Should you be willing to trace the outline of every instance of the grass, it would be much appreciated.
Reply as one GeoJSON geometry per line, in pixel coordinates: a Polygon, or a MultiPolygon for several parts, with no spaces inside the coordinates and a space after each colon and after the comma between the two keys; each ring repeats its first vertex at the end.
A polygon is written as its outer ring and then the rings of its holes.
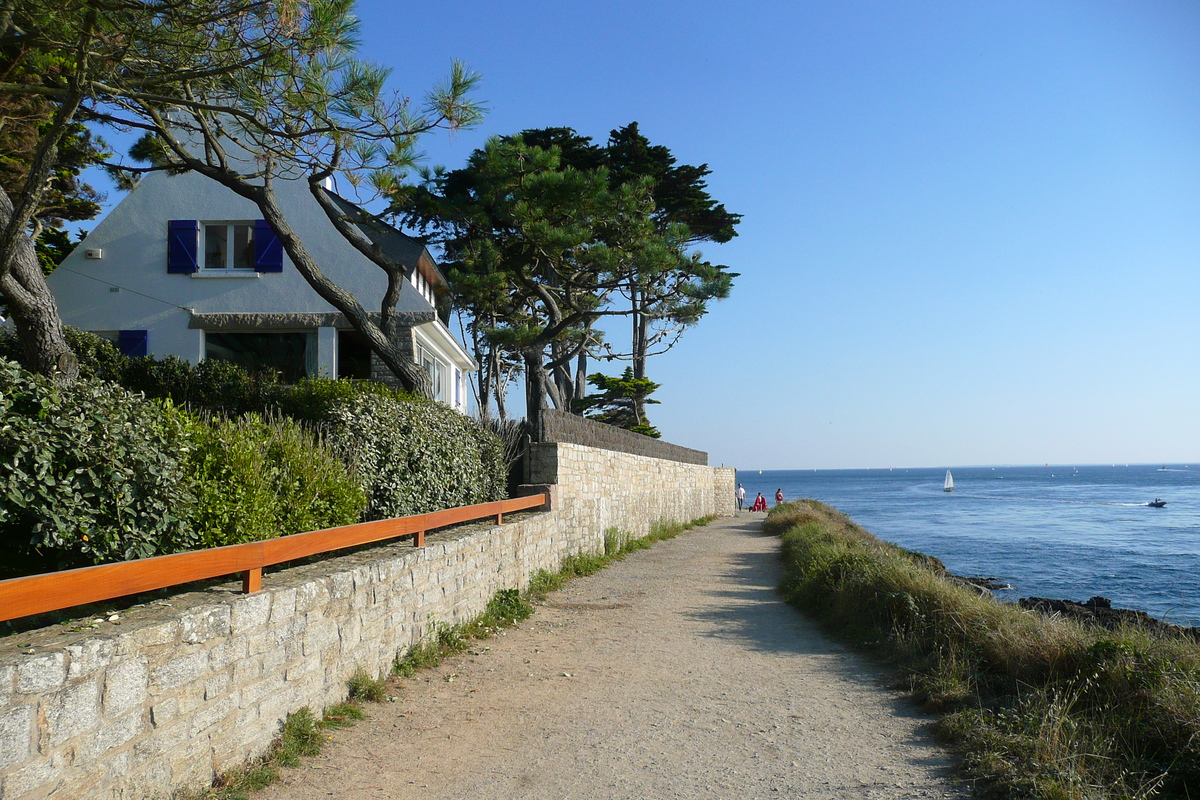
{"type": "Polygon", "coordinates": [[[221,776],[211,788],[198,792],[179,792],[174,796],[180,800],[249,800],[251,793],[264,789],[280,779],[280,768],[292,768],[300,766],[302,758],[319,754],[324,743],[330,738],[327,731],[347,727],[367,716],[358,700],[381,701],[386,699],[383,680],[371,680],[361,668],[348,683],[351,699],[329,707],[319,720],[308,707],[288,715],[269,755],[221,776]],[[360,687],[356,698],[356,686],[360,687]]]}
{"type": "Polygon", "coordinates": [[[792,603],[815,616],[832,630],[896,664],[917,699],[940,716],[936,730],[961,756],[962,771],[982,797],[1066,800],[1167,797],[1200,798],[1200,646],[1193,640],[1131,628],[1116,631],[1088,628],[1066,620],[1047,618],[989,599],[945,579],[945,568],[935,559],[882,542],[834,510],[813,501],[801,501],[773,509],[764,528],[781,536],[786,575],[781,588],[792,603]]]}

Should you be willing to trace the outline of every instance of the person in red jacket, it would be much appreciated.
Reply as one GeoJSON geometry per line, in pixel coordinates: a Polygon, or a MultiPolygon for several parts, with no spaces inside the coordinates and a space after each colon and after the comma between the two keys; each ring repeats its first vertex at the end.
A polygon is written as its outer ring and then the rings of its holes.
{"type": "Polygon", "coordinates": [[[767,503],[765,498],[760,491],[754,501],[751,511],[756,512],[767,512],[767,503]]]}
{"type": "Polygon", "coordinates": [[[776,491],[775,497],[775,504],[777,505],[781,504],[784,500],[784,495],[781,488],[776,491]]]}

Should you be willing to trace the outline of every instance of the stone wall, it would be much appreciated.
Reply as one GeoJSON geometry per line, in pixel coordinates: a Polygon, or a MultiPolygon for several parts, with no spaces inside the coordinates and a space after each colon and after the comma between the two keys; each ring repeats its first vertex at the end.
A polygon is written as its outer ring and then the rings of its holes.
{"type": "Polygon", "coordinates": [[[690,464],[707,465],[707,453],[673,444],[579,416],[551,409],[543,412],[542,429],[539,441],[549,443],[568,443],[690,464]]]}
{"type": "Polygon", "coordinates": [[[429,636],[439,623],[453,624],[477,616],[498,589],[527,587],[530,576],[541,569],[556,570],[566,554],[602,550],[604,529],[614,526],[642,535],[656,518],[674,521],[733,514],[734,470],[697,466],[567,444],[541,444],[534,458],[537,482],[555,484],[552,511],[524,515],[501,526],[482,525],[428,535],[425,549],[414,549],[407,541],[264,576],[262,592],[241,596],[233,583],[127,609],[115,621],[87,621],[8,636],[0,641],[0,799],[109,798],[131,800],[162,796],[174,788],[206,786],[215,775],[267,751],[286,715],[303,707],[319,709],[346,697],[346,680],[360,667],[373,677],[387,673],[395,657],[429,636]]]}

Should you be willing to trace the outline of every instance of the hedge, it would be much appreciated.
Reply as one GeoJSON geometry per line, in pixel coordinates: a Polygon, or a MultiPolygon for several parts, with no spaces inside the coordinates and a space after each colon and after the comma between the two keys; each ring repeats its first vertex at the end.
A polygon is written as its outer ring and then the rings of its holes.
{"type": "Polygon", "coordinates": [[[188,519],[195,500],[185,465],[189,451],[184,414],[168,404],[149,404],[117,385],[86,377],[68,387],[57,386],[47,379],[24,371],[15,363],[0,359],[0,542],[13,559],[9,569],[38,571],[137,558],[192,548],[198,541],[188,519]]]}
{"type": "Polygon", "coordinates": [[[193,448],[187,463],[198,501],[191,520],[203,548],[260,540],[355,523],[366,504],[366,496],[341,460],[292,419],[264,420],[257,415],[247,415],[235,420],[194,420],[191,429],[193,448]]]}

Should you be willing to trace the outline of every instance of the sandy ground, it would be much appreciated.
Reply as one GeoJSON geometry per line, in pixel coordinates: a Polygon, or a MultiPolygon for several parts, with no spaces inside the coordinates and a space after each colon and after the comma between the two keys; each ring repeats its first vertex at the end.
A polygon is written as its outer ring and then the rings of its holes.
{"type": "Polygon", "coordinates": [[[870,798],[964,798],[969,793],[945,777],[950,758],[929,740],[926,721],[885,685],[883,673],[822,635],[813,624],[780,601],[774,588],[779,579],[778,540],[761,534],[761,515],[746,514],[719,521],[642,551],[551,596],[528,621],[431,670],[392,686],[395,702],[368,706],[369,720],[333,734],[324,752],[260,795],[267,800],[445,798],[870,798]]]}

